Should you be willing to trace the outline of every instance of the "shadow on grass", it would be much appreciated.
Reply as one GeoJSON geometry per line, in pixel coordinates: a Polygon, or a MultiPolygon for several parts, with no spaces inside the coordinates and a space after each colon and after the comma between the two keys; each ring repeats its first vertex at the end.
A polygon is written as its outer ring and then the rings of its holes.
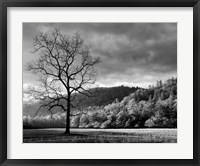
{"type": "Polygon", "coordinates": [[[80,133],[82,134],[76,133],[63,133],[58,135],[63,136],[69,137],[78,136],[87,136],[87,134],[84,134],[80,133]]]}
{"type": "Polygon", "coordinates": [[[23,143],[176,143],[177,141],[177,135],[174,135],[172,131],[167,133],[162,131],[158,131],[155,133],[150,133],[146,132],[142,133],[139,133],[136,131],[130,133],[106,132],[99,131],[83,132],[72,132],[69,134],[64,133],[63,131],[49,130],[24,130],[23,135],[23,143]]]}

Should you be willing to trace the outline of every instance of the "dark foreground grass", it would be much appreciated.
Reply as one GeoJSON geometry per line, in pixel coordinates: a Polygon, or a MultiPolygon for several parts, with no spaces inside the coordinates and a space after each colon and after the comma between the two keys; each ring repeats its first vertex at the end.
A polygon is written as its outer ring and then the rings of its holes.
{"type": "Polygon", "coordinates": [[[26,143],[176,143],[177,141],[177,130],[175,129],[71,129],[71,134],[69,135],[62,134],[64,133],[64,129],[24,129],[23,132],[23,142],[26,143]]]}

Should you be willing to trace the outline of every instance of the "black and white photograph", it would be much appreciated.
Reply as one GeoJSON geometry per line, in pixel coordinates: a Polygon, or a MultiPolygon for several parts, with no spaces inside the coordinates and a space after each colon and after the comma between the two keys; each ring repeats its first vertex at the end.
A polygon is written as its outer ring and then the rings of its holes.
{"type": "Polygon", "coordinates": [[[48,23],[40,22],[23,22],[22,59],[23,85],[23,115],[22,119],[23,129],[23,143],[177,143],[177,43],[177,23],[173,22],[157,22],[153,23],[143,22],[127,22],[83,22],[52,22],[48,23]]]}

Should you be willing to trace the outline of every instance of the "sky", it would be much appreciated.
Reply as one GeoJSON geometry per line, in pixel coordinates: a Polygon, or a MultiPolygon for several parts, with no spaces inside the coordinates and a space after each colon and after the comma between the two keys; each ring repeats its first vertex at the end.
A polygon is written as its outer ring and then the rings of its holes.
{"type": "Polygon", "coordinates": [[[102,62],[95,66],[98,75],[97,77],[96,84],[102,87],[120,86],[122,85],[131,87],[136,86],[146,88],[150,85],[155,84],[157,80],[166,80],[172,77],[177,77],[177,23],[23,23],[23,84],[24,88],[31,86],[35,86],[38,84],[37,75],[25,70],[25,66],[28,62],[36,60],[36,56],[32,52],[34,48],[33,45],[33,37],[39,32],[48,32],[56,28],[60,28],[61,32],[69,36],[71,36],[78,32],[87,44],[92,45],[91,51],[91,55],[95,57],[100,57],[101,61],[102,62]]]}

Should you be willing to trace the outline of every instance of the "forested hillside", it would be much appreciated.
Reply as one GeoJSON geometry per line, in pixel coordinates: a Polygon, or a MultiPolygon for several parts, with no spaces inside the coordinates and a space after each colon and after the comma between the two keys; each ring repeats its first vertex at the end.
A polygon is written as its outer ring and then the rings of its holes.
{"type": "MultiPolygon", "coordinates": [[[[111,103],[117,99],[120,101],[125,97],[139,89],[138,87],[130,87],[121,86],[117,87],[111,87],[107,88],[103,87],[90,89],[90,91],[93,95],[93,97],[90,97],[84,96],[80,94],[76,95],[75,102],[78,103],[79,103],[79,107],[86,108],[84,107],[95,106],[103,106],[107,105],[111,103]]],[[[39,107],[39,103],[37,102],[35,103],[25,103],[23,106],[23,115],[26,116],[30,115],[31,116],[35,116],[37,112],[38,117],[39,116],[45,116],[50,114],[50,112],[48,110],[42,109],[38,113],[37,111],[39,107]]],[[[61,111],[58,109],[54,109],[53,113],[57,113],[61,111]]]]}
{"type": "MultiPolygon", "coordinates": [[[[158,81],[156,85],[151,86],[147,89],[135,88],[128,88],[123,86],[115,88],[101,88],[106,92],[98,95],[100,96],[90,100],[85,100],[84,109],[81,113],[80,110],[75,110],[74,113],[75,115],[71,117],[71,127],[78,128],[142,128],[146,127],[157,128],[177,128],[177,79],[173,78],[166,81],[167,82],[158,81]],[[124,91],[121,89],[125,89],[124,91]],[[91,102],[92,104],[88,104],[91,102]]],[[[24,115],[23,120],[24,128],[34,128],[57,127],[65,127],[65,113],[58,112],[54,115],[40,114],[34,117],[35,118],[31,117],[31,109],[33,109],[33,105],[25,105],[24,108],[24,115]]]]}

